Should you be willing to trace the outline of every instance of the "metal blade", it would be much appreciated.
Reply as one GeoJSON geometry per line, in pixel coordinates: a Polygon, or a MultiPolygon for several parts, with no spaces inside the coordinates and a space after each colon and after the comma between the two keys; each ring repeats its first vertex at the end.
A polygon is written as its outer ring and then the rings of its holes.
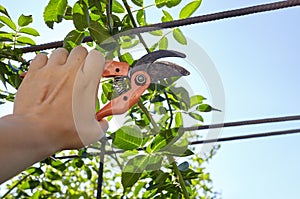
{"type": "Polygon", "coordinates": [[[157,81],[165,79],[165,78],[174,77],[186,76],[190,74],[190,72],[184,68],[174,63],[165,61],[158,61],[153,63],[148,67],[147,71],[151,78],[151,82],[157,82],[157,81]]]}
{"type": "Polygon", "coordinates": [[[179,57],[184,58],[187,56],[184,54],[176,51],[170,50],[158,50],[145,55],[138,60],[135,65],[136,66],[152,63],[158,59],[168,57],[179,57]]]}

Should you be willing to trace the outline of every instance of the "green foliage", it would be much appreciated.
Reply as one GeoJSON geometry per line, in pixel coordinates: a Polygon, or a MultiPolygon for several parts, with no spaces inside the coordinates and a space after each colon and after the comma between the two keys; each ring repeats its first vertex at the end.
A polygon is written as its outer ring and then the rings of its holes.
{"type": "MultiPolygon", "coordinates": [[[[184,131],[185,121],[193,121],[196,126],[203,123],[202,113],[218,110],[203,102],[207,99],[200,95],[191,95],[185,88],[177,85],[178,77],[162,80],[158,85],[152,84],[141,98],[139,104],[132,107],[126,115],[126,121],[123,126],[114,132],[108,132],[111,139],[105,147],[106,149],[103,191],[103,198],[183,198],[186,192],[193,198],[211,198],[213,194],[209,173],[205,172],[203,164],[214,155],[217,149],[213,149],[210,155],[204,159],[193,152],[193,148],[188,145],[188,137],[196,136],[184,131]],[[173,157],[185,157],[186,161],[177,164],[173,157]]],[[[64,38],[64,47],[69,50],[82,43],[84,36],[91,36],[94,41],[87,44],[103,52],[107,59],[117,58],[132,65],[136,62],[135,58],[129,51],[134,47],[141,44],[141,40],[138,36],[128,35],[106,41],[106,39],[121,32],[134,28],[136,23],[141,26],[149,24],[146,19],[147,7],[142,0],[121,1],[113,0],[113,5],[108,5],[108,1],[88,0],[79,0],[70,6],[67,0],[50,0],[44,10],[43,18],[49,28],[54,28],[54,23],[60,23],[66,20],[73,20],[74,28],[64,38]],[[134,19],[132,7],[137,8],[134,19]]],[[[97,185],[99,153],[103,143],[99,142],[84,149],[60,152],[34,165],[11,180],[7,187],[6,198],[95,198],[95,192],[97,185]]],[[[31,15],[21,15],[16,23],[10,17],[6,9],[0,5],[0,28],[5,31],[0,31],[0,80],[5,86],[9,84],[17,89],[21,83],[20,74],[28,69],[27,61],[22,58],[22,53],[15,47],[26,45],[35,45],[32,37],[39,36],[39,32],[29,26],[33,20],[31,15]]],[[[188,3],[177,0],[154,0],[153,5],[162,10],[161,22],[165,22],[175,20],[169,8],[182,7],[179,14],[179,18],[186,18],[191,16],[201,4],[201,0],[195,0],[188,3]]],[[[187,45],[187,41],[182,31],[178,27],[165,34],[161,29],[150,33],[157,38],[157,42],[150,46],[148,50],[168,49],[170,40],[167,34],[172,33],[174,40],[183,45],[187,45]]],[[[116,97],[112,79],[102,81],[101,87],[103,91],[100,98],[97,102],[97,109],[104,104],[116,97]]],[[[0,104],[5,102],[14,100],[14,94],[0,89],[0,104]]],[[[129,89],[129,79],[125,79],[123,87],[129,89]]]]}
{"type": "MultiPolygon", "coordinates": [[[[20,76],[19,76],[21,72],[26,70],[28,65],[26,60],[22,58],[22,54],[19,49],[15,48],[16,47],[27,45],[35,45],[35,43],[31,36],[39,36],[38,31],[33,28],[29,27],[33,20],[31,15],[20,15],[16,24],[13,20],[8,13],[8,11],[0,4],[0,28],[2,29],[0,32],[0,80],[3,85],[7,88],[8,84],[14,88],[18,88],[21,82],[20,76]]],[[[6,91],[0,90],[0,105],[8,101],[14,101],[14,93],[6,91]]]]}
{"type": "Polygon", "coordinates": [[[187,18],[191,16],[199,7],[202,1],[203,0],[195,0],[189,3],[185,6],[184,6],[180,12],[179,17],[181,19],[187,18]]]}
{"type": "Polygon", "coordinates": [[[45,8],[43,16],[46,24],[49,28],[53,29],[54,23],[54,22],[59,23],[61,22],[65,13],[67,6],[67,0],[50,0],[48,4],[45,8]]]}

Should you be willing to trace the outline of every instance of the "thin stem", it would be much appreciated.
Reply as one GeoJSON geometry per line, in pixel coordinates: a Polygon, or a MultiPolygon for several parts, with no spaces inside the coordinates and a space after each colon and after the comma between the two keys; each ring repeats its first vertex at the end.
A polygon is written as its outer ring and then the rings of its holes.
{"type": "Polygon", "coordinates": [[[141,9],[133,10],[132,13],[137,12],[140,10],[143,10],[148,8],[151,7],[155,6],[155,4],[149,4],[151,5],[143,6],[141,9]]]}
{"type": "Polygon", "coordinates": [[[170,114],[170,121],[168,127],[169,128],[171,128],[173,120],[173,113],[171,105],[168,97],[166,91],[164,91],[165,98],[166,98],[169,110],[170,114]]]}
{"type": "Polygon", "coordinates": [[[28,177],[36,172],[37,171],[34,171],[26,175],[20,180],[12,187],[1,197],[4,198],[15,188],[20,184],[28,177]]]}
{"type": "Polygon", "coordinates": [[[104,157],[106,152],[105,151],[105,146],[107,141],[106,137],[105,137],[100,140],[101,142],[101,147],[100,158],[98,174],[98,180],[97,195],[97,199],[101,199],[102,197],[102,189],[103,181],[104,165],[104,157]]]}
{"type": "Polygon", "coordinates": [[[174,169],[173,169],[178,180],[180,184],[180,186],[181,188],[185,199],[189,199],[190,198],[186,188],[186,186],[180,171],[179,170],[174,158],[172,156],[168,156],[168,158],[169,162],[173,162],[171,163],[174,169]]]}
{"type": "Polygon", "coordinates": [[[144,113],[149,120],[153,127],[155,132],[159,132],[160,130],[160,129],[149,112],[142,102],[139,100],[138,103],[138,105],[144,113]]]}
{"type": "Polygon", "coordinates": [[[112,18],[112,5],[113,1],[111,0],[109,0],[108,3],[107,10],[106,8],[107,20],[109,29],[111,36],[113,32],[113,28],[112,23],[113,23],[112,18]]]}
{"type": "MultiPolygon", "coordinates": [[[[129,5],[128,6],[127,0],[122,0],[127,12],[130,19],[135,29],[136,28],[138,27],[136,23],[133,14],[132,16],[132,12],[129,5]]],[[[141,35],[138,33],[137,35],[142,44],[145,48],[148,53],[150,53],[150,51],[147,45],[141,35]]]]}

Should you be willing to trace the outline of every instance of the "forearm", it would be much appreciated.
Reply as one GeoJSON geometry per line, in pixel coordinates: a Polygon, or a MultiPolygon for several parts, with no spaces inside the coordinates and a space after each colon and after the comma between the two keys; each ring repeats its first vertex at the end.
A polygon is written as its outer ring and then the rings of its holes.
{"type": "Polygon", "coordinates": [[[0,119],[0,163],[1,167],[0,172],[0,184],[22,171],[33,164],[53,154],[57,149],[53,143],[50,136],[44,136],[48,134],[40,132],[42,129],[39,125],[34,123],[29,120],[22,117],[14,116],[7,116],[0,119]]]}

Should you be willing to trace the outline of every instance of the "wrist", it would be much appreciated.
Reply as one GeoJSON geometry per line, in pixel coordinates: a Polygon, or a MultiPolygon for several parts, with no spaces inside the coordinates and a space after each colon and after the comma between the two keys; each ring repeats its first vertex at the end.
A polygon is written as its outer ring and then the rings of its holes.
{"type": "MultiPolygon", "coordinates": [[[[20,144],[18,146],[24,148],[25,151],[27,147],[32,147],[40,152],[40,155],[44,155],[46,157],[50,156],[57,152],[60,148],[56,140],[57,138],[51,130],[43,125],[40,121],[37,116],[31,115],[21,115],[23,116],[15,115],[8,115],[0,119],[11,129],[13,129],[12,132],[18,132],[15,142],[20,144]]],[[[12,143],[15,140],[11,140],[12,143]]]]}

